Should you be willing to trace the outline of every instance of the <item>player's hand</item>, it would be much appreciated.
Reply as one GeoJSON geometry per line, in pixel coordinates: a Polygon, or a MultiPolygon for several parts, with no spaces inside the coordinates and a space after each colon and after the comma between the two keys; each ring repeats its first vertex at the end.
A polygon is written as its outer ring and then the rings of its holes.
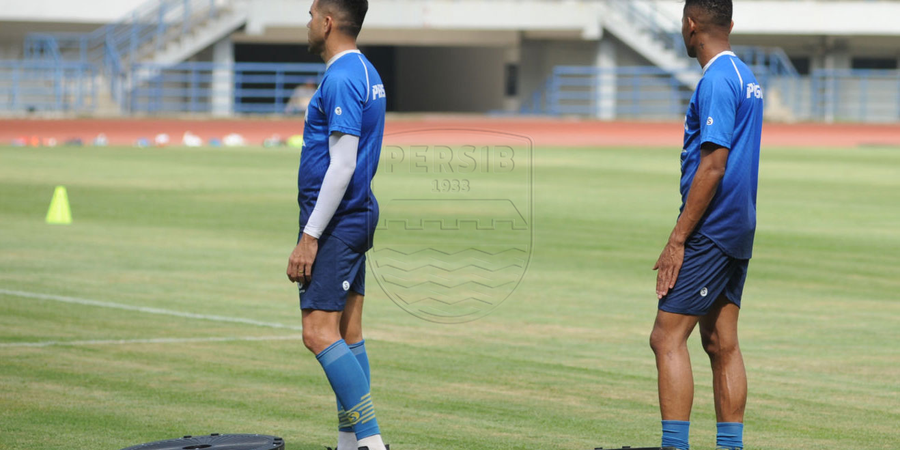
{"type": "Polygon", "coordinates": [[[312,269],[318,250],[318,240],[310,235],[304,233],[290,256],[287,271],[288,278],[293,282],[299,282],[305,285],[310,282],[312,269]]]}
{"type": "Polygon", "coordinates": [[[674,287],[684,261],[685,248],[683,243],[674,242],[670,240],[667,244],[653,268],[653,270],[658,270],[656,291],[659,299],[662,299],[674,287]]]}

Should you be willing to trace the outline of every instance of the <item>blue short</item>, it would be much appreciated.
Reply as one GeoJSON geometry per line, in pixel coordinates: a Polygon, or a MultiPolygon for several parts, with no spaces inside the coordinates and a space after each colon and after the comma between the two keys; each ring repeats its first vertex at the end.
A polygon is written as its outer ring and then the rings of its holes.
{"type": "Polygon", "coordinates": [[[349,291],[365,295],[365,253],[357,253],[341,240],[330,235],[322,235],[318,241],[318,250],[311,273],[311,280],[306,286],[298,282],[300,305],[302,310],[344,311],[346,304],[349,291]]]}
{"type": "Polygon", "coordinates": [[[700,234],[693,234],[685,244],[684,262],[673,289],[659,301],[658,308],[663,311],[680,314],[702,316],[707,314],[717,299],[721,296],[740,307],[743,288],[747,275],[749,260],[733,258],[727,255],[710,239],[700,234]]]}

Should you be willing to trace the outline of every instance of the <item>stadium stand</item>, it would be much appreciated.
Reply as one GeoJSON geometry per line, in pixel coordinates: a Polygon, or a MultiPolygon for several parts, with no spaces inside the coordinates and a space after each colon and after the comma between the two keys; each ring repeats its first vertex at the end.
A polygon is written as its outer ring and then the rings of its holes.
{"type": "MultiPolygon", "coordinates": [[[[384,74],[386,87],[393,93],[388,109],[397,112],[452,112],[589,116],[604,119],[669,119],[680,117],[701,72],[685,54],[681,40],[679,2],[656,0],[384,0],[373,8],[361,40],[367,53],[384,74]]],[[[283,114],[295,88],[317,82],[325,67],[304,49],[308,4],[278,0],[167,0],[99,2],[77,10],[61,0],[45,0],[33,5],[10,6],[0,19],[6,31],[0,38],[0,99],[0,111],[13,115],[41,114],[142,115],[188,113],[227,117],[236,114],[283,114]]],[[[895,43],[900,32],[887,18],[900,15],[900,2],[847,0],[787,1],[749,0],[735,3],[743,20],[735,28],[736,51],[754,67],[767,93],[767,114],[772,121],[889,122],[900,120],[900,75],[895,43]]]]}

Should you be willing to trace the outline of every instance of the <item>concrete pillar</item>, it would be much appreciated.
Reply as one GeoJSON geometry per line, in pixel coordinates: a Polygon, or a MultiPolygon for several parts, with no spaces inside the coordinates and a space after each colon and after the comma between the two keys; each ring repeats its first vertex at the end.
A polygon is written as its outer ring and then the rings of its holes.
{"type": "Polygon", "coordinates": [[[596,117],[602,120],[616,120],[617,88],[617,76],[614,70],[617,68],[616,53],[616,44],[608,35],[599,41],[597,53],[595,61],[595,67],[601,69],[596,81],[596,117]]]}
{"type": "Polygon", "coordinates": [[[842,50],[833,50],[828,52],[825,56],[824,61],[824,65],[826,69],[839,69],[837,70],[851,69],[852,65],[852,58],[849,51],[841,49],[842,50]]]}
{"type": "Polygon", "coordinates": [[[504,54],[504,75],[506,79],[504,81],[504,94],[503,107],[506,112],[514,113],[519,111],[522,103],[521,99],[523,94],[522,89],[523,85],[522,80],[523,72],[521,55],[522,51],[520,45],[505,49],[504,54]]]}
{"type": "Polygon", "coordinates": [[[216,65],[212,75],[213,79],[211,86],[213,91],[212,104],[212,112],[213,116],[222,117],[233,115],[234,91],[234,55],[233,44],[230,38],[226,37],[213,45],[213,61],[216,65]]]}

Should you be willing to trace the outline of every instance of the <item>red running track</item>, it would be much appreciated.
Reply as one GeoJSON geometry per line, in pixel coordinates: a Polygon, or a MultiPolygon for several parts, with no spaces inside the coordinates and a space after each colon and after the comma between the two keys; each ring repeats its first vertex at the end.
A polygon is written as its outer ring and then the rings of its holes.
{"type": "MultiPolygon", "coordinates": [[[[414,130],[433,130],[426,134],[436,144],[453,145],[460,136],[459,130],[487,130],[525,136],[531,139],[537,147],[558,146],[618,146],[642,146],[681,147],[683,124],[674,122],[604,122],[585,120],[542,118],[436,117],[418,118],[389,118],[386,128],[386,143],[405,141],[400,137],[391,135],[414,130]]],[[[34,136],[44,139],[54,138],[61,143],[72,138],[79,138],[87,144],[102,132],[112,145],[132,145],[139,138],[153,139],[158,133],[167,133],[174,144],[179,144],[185,132],[190,131],[205,140],[221,138],[230,133],[240,133],[249,144],[259,144],[276,133],[283,138],[302,133],[302,118],[290,119],[195,120],[189,119],[74,119],[49,120],[25,119],[0,120],[0,144],[7,144],[18,138],[29,139],[34,136]]],[[[855,147],[869,145],[900,146],[900,125],[870,125],[782,124],[766,123],[763,133],[763,146],[855,147]]]]}

